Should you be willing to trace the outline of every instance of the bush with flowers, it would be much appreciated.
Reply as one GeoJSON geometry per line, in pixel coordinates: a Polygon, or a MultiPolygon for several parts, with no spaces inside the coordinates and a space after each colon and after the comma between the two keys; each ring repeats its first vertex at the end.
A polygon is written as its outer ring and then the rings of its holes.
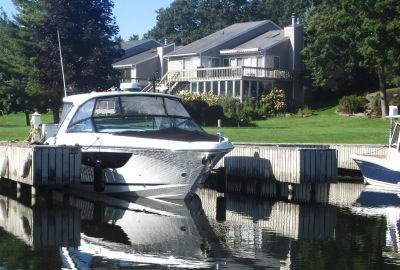
{"type": "Polygon", "coordinates": [[[182,100],[189,112],[196,121],[201,124],[212,125],[216,125],[218,119],[222,119],[224,124],[230,126],[245,126],[250,125],[251,121],[263,116],[267,116],[276,115],[284,112],[286,108],[286,102],[285,91],[278,89],[273,89],[270,93],[263,95],[257,104],[253,104],[241,103],[239,99],[234,97],[220,96],[215,95],[211,92],[193,93],[186,91],[181,91],[177,94],[182,100]]]}
{"type": "Polygon", "coordinates": [[[262,96],[257,105],[257,109],[259,114],[263,116],[266,116],[277,115],[285,112],[287,106],[286,105],[286,96],[284,90],[275,88],[276,89],[270,90],[272,91],[267,94],[262,96]]]}

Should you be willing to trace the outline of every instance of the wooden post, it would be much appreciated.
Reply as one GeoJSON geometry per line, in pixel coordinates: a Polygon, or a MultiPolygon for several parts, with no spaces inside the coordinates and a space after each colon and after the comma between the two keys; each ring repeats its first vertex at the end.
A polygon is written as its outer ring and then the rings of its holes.
{"type": "Polygon", "coordinates": [[[221,92],[221,81],[218,81],[218,96],[220,96],[221,92]]]}
{"type": "Polygon", "coordinates": [[[260,97],[259,96],[259,81],[257,81],[256,84],[256,98],[260,97]]]}
{"type": "Polygon", "coordinates": [[[232,94],[233,92],[233,97],[236,97],[236,93],[235,80],[232,80],[232,84],[233,88],[231,89],[233,89],[232,94]]]}
{"type": "Polygon", "coordinates": [[[199,93],[200,93],[199,87],[199,83],[197,80],[196,84],[197,84],[196,92],[199,93]]]}
{"type": "Polygon", "coordinates": [[[243,102],[243,81],[241,78],[240,83],[240,94],[239,92],[240,96],[240,101],[243,102]]]}

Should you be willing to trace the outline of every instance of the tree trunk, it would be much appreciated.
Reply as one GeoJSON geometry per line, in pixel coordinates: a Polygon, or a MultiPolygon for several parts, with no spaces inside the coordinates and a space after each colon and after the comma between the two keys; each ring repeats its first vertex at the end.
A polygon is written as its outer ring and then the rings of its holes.
{"type": "Polygon", "coordinates": [[[388,110],[387,97],[386,91],[385,76],[385,71],[384,64],[381,64],[378,68],[379,89],[380,94],[381,108],[382,119],[383,118],[387,115],[388,110]]]}
{"type": "Polygon", "coordinates": [[[25,116],[26,126],[30,126],[30,116],[29,111],[25,111],[25,116]]]}
{"type": "Polygon", "coordinates": [[[51,111],[52,109],[53,119],[53,123],[55,124],[59,123],[60,119],[59,114],[59,108],[52,108],[51,111]]]}

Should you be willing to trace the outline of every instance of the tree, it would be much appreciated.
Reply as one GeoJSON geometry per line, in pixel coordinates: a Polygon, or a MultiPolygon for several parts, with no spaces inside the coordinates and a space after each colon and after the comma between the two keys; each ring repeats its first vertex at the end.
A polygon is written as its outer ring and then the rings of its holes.
{"type": "Polygon", "coordinates": [[[68,93],[86,92],[94,90],[103,90],[112,86],[117,74],[110,64],[121,54],[116,41],[118,30],[112,12],[113,4],[111,0],[92,0],[82,1],[60,0],[40,0],[36,1],[22,0],[14,0],[18,12],[16,20],[21,27],[21,33],[24,39],[32,41],[25,44],[24,49],[25,57],[32,59],[31,63],[35,70],[32,76],[39,84],[41,90],[47,97],[55,122],[58,122],[58,114],[61,103],[61,98],[64,94],[61,71],[57,33],[59,31],[64,63],[64,69],[68,93]]]}
{"type": "Polygon", "coordinates": [[[156,39],[161,41],[165,38],[177,44],[185,45],[232,24],[240,22],[253,21],[269,19],[281,25],[286,25],[290,23],[291,15],[293,12],[302,17],[305,12],[313,5],[317,5],[323,0],[292,0],[288,1],[282,0],[175,0],[168,8],[157,10],[157,25],[143,36],[156,39]]]}
{"type": "Polygon", "coordinates": [[[352,26],[355,27],[354,35],[358,51],[363,58],[363,64],[376,73],[379,81],[379,88],[382,113],[382,117],[387,116],[388,107],[386,95],[386,69],[390,66],[397,64],[400,59],[400,37],[400,5],[398,1],[394,0],[375,0],[363,1],[351,0],[349,1],[342,1],[343,11],[342,10],[343,17],[350,17],[357,13],[358,23],[352,26]]]}
{"type": "Polygon", "coordinates": [[[315,15],[311,18],[306,31],[307,45],[303,52],[305,64],[313,79],[315,85],[338,89],[350,86],[363,88],[361,83],[375,85],[371,80],[378,80],[381,100],[382,116],[387,115],[386,86],[386,68],[398,68],[400,41],[398,37],[400,33],[400,10],[398,2],[393,0],[360,1],[354,0],[348,1],[343,0],[336,4],[328,4],[320,6],[315,15]]]}
{"type": "Polygon", "coordinates": [[[26,124],[29,125],[29,114],[34,110],[43,111],[43,107],[44,103],[39,101],[41,100],[34,89],[38,86],[34,82],[30,80],[30,75],[32,71],[29,67],[28,60],[22,55],[22,43],[24,42],[19,35],[20,31],[19,26],[8,18],[5,13],[0,10],[0,95],[0,108],[3,113],[9,113],[21,111],[25,112],[26,120],[26,124]]]}
{"type": "Polygon", "coordinates": [[[339,6],[324,4],[319,7],[308,23],[305,33],[307,45],[302,52],[305,65],[308,72],[310,73],[313,84],[316,86],[329,88],[332,92],[344,92],[350,88],[352,92],[352,85],[354,78],[354,74],[358,74],[360,70],[359,62],[360,58],[353,40],[354,36],[351,29],[345,26],[351,22],[342,18],[340,21],[339,6]]]}
{"type": "Polygon", "coordinates": [[[138,40],[139,40],[139,35],[133,34],[128,38],[129,41],[138,40]]]}

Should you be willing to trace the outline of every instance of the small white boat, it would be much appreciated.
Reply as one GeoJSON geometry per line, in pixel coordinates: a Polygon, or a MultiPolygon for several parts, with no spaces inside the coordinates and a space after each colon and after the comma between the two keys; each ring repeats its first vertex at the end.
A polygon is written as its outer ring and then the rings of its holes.
{"type": "Polygon", "coordinates": [[[400,191],[400,135],[399,137],[400,129],[400,115],[398,115],[398,110],[396,106],[390,106],[390,112],[388,117],[390,120],[391,126],[389,140],[389,145],[386,156],[364,155],[352,155],[351,158],[356,162],[362,173],[365,180],[368,184],[375,185],[385,189],[400,191]]]}
{"type": "Polygon", "coordinates": [[[233,145],[222,134],[216,135],[207,134],[203,129],[194,122],[182,104],[179,97],[163,94],[136,92],[113,91],[111,92],[96,92],[65,97],[61,118],[57,133],[45,142],[55,145],[80,145],[82,149],[82,175],[79,187],[106,193],[130,192],[138,196],[160,198],[168,198],[183,199],[190,193],[194,193],[202,183],[210,171],[223,156],[233,149],[233,145]]]}

